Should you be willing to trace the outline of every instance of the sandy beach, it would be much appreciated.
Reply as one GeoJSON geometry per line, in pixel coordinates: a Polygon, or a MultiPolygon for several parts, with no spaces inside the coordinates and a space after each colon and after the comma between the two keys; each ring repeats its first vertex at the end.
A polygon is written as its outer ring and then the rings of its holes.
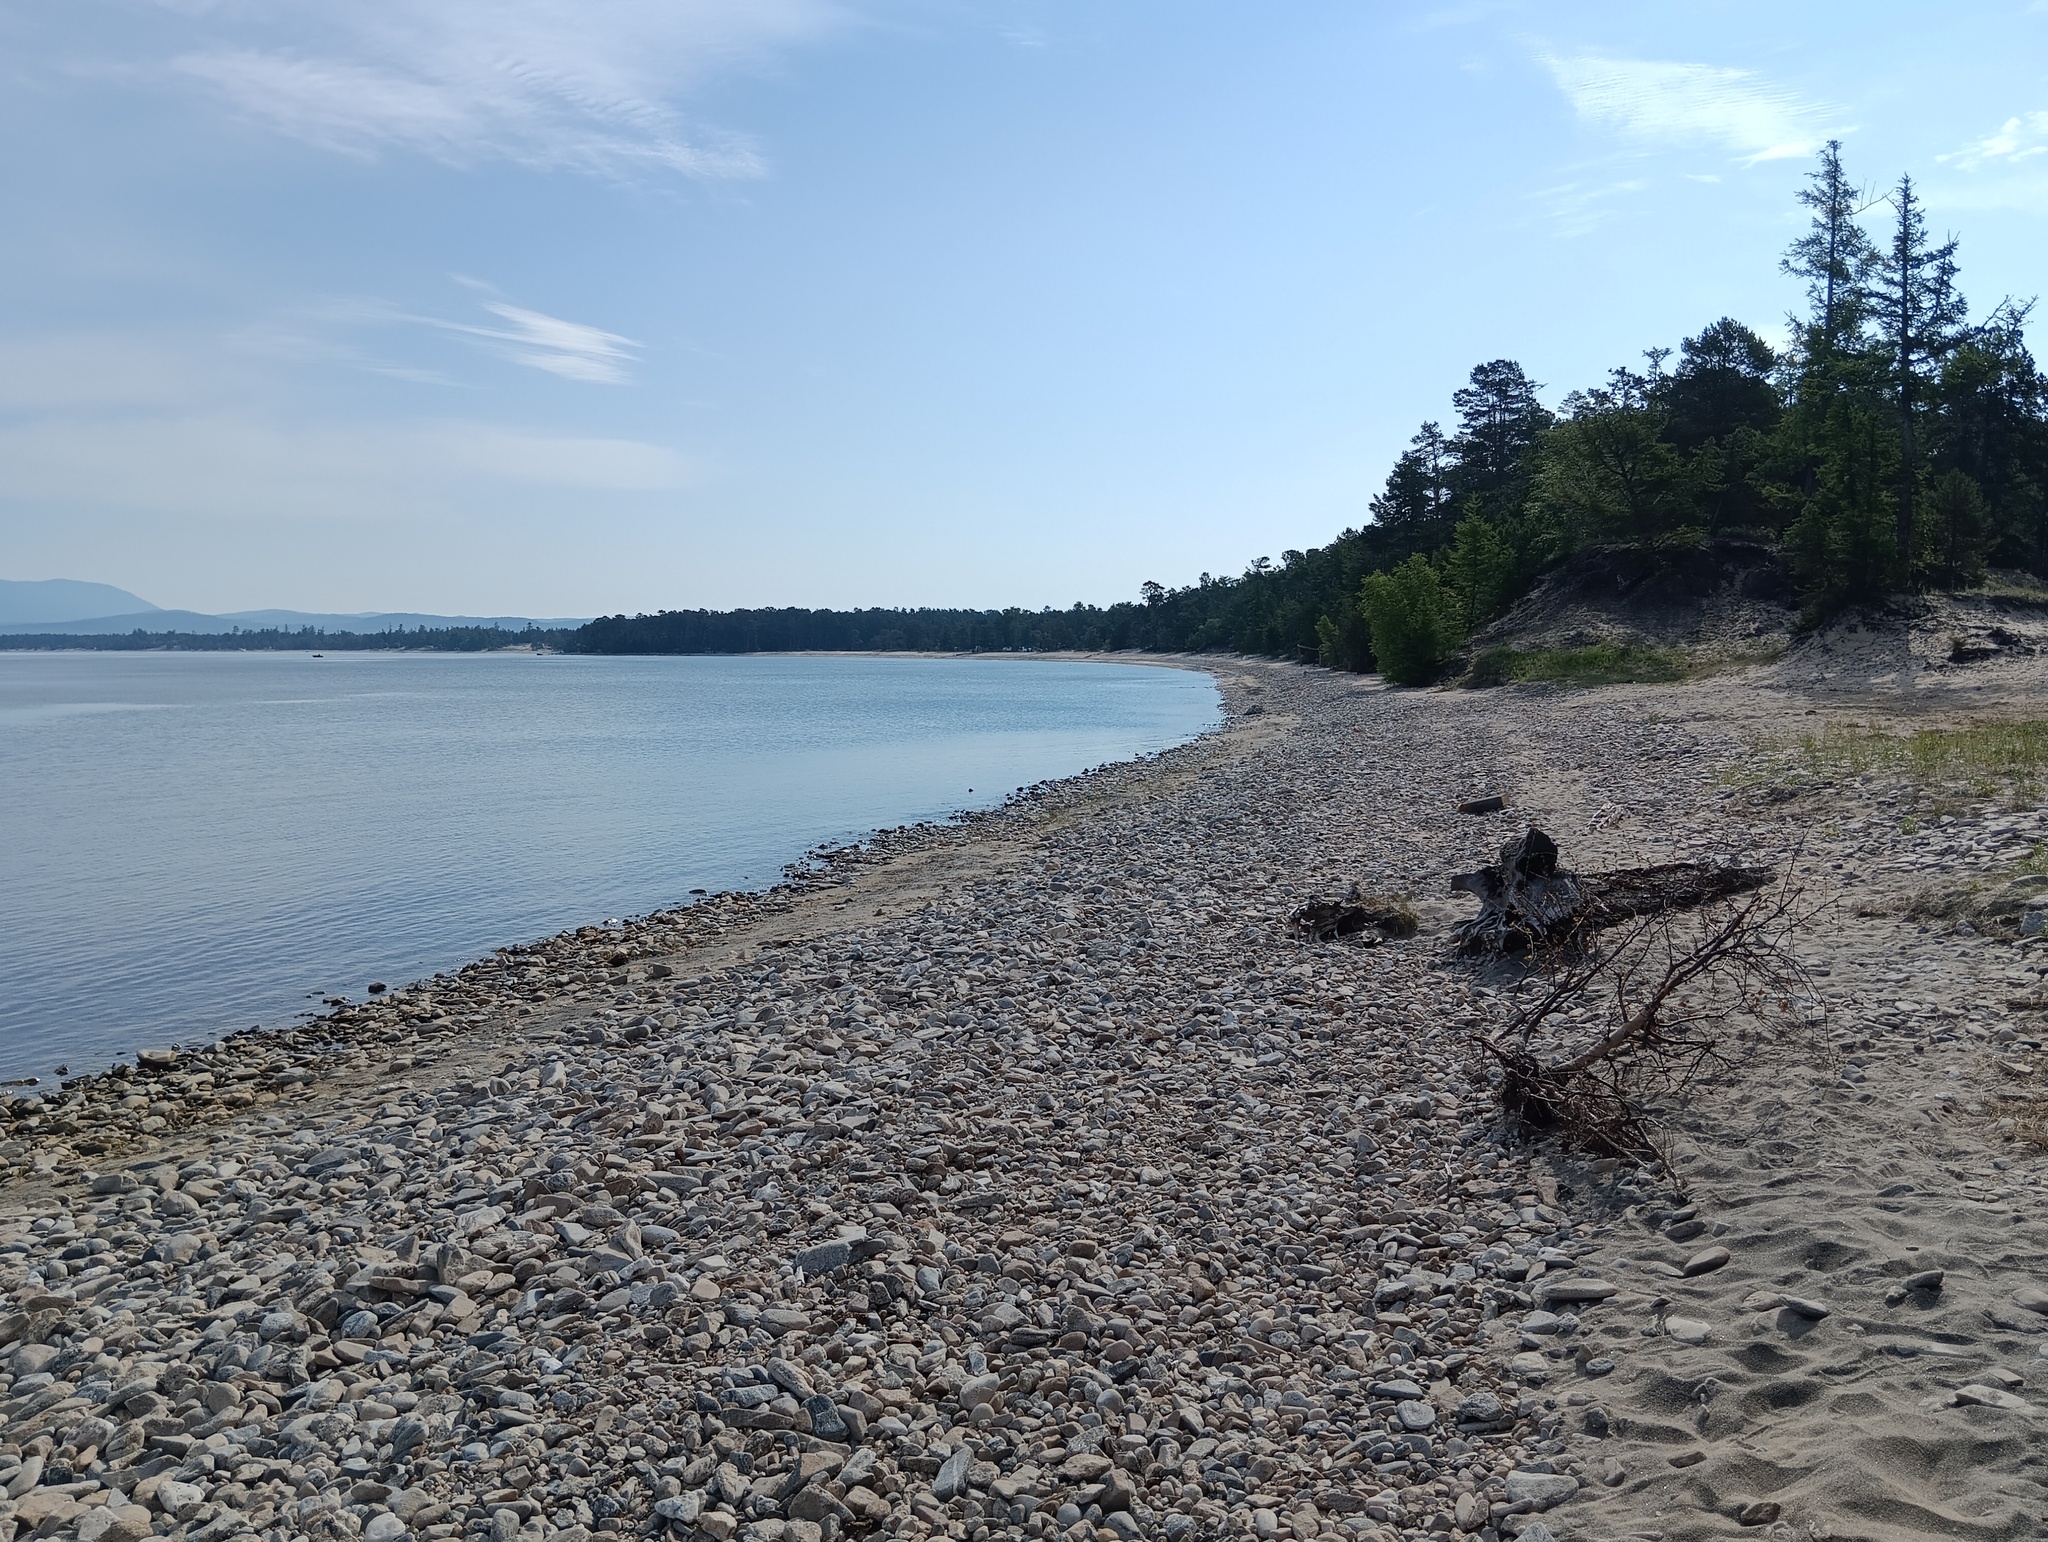
{"type": "Polygon", "coordinates": [[[1211,660],[1231,713],[1223,731],[1156,758],[1045,787],[958,826],[896,831],[812,865],[786,886],[513,950],[292,1030],[171,1054],[8,1107],[0,1230],[0,1537],[585,1541],[591,1534],[817,1542],[836,1536],[1793,1538],[2036,1537],[2048,1515],[2038,1458],[2048,1409],[2048,1196],[2028,1121],[2048,1091],[2040,1034],[2048,945],[1928,907],[1929,886],[2008,886],[2048,831],[2008,797],[1944,797],[1883,766],[1831,777],[1798,767],[1782,746],[1831,722],[1904,727],[2023,711],[2042,683],[2031,656],[1950,671],[1933,652],[1846,642],[1747,673],[1670,686],[1415,693],[1310,668],[1211,660]],[[1520,1144],[1503,1130],[1470,1039],[1512,1009],[1519,973],[1455,958],[1446,934],[1473,902],[1446,885],[1533,822],[1585,869],[1687,858],[1799,865],[1828,914],[1797,940],[1827,1007],[1824,1050],[1741,1073],[1659,1113],[1677,1174],[1520,1144]],[[1421,928],[1408,939],[1305,944],[1286,925],[1297,904],[1351,887],[1411,897],[1421,928]],[[1455,805],[1491,793],[1509,807],[1475,818],[1455,805]]]}

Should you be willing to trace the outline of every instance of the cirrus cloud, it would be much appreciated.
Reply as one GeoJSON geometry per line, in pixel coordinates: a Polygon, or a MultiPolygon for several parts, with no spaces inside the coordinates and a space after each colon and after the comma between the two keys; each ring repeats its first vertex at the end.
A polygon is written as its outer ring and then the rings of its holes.
{"type": "Polygon", "coordinates": [[[1828,111],[1746,70],[1694,63],[1626,59],[1593,54],[1564,57],[1545,53],[1540,59],[1583,121],[1638,140],[1688,146],[1709,144],[1734,152],[1746,165],[1808,154],[1825,138],[1820,126],[1828,111]]]}
{"type": "Polygon", "coordinates": [[[2032,111],[2007,117],[1998,129],[1936,159],[1952,174],[1931,189],[1934,199],[1947,209],[1992,209],[2040,211],[2048,208],[2048,111],[2032,111]]]}
{"type": "Polygon", "coordinates": [[[242,329],[233,337],[237,347],[250,353],[300,362],[337,365],[424,384],[451,386],[462,382],[439,362],[400,358],[405,344],[391,345],[406,330],[450,338],[497,359],[584,384],[625,384],[642,345],[623,335],[510,303],[489,283],[457,275],[458,282],[478,295],[478,305],[496,324],[419,313],[375,297],[336,298],[262,324],[242,329]]]}
{"type": "Polygon", "coordinates": [[[227,0],[217,4],[165,6],[189,18],[192,44],[167,62],[173,76],[197,83],[243,119],[330,151],[361,157],[410,152],[461,168],[489,161],[623,178],[651,170],[707,179],[760,176],[763,160],[746,136],[690,124],[679,104],[705,78],[829,32],[840,17],[824,0],[362,0],[338,8],[299,0],[227,0]]]}
{"type": "Polygon", "coordinates": [[[493,299],[485,299],[482,307],[504,324],[496,327],[434,320],[428,324],[479,342],[512,362],[584,383],[616,384],[627,380],[626,367],[639,345],[629,338],[581,323],[572,322],[493,299]]]}
{"type": "Polygon", "coordinates": [[[2023,164],[2048,153],[2048,111],[2035,111],[2008,118],[1999,129],[1956,152],[1937,158],[1943,162],[1968,170],[1986,166],[2023,164]]]}

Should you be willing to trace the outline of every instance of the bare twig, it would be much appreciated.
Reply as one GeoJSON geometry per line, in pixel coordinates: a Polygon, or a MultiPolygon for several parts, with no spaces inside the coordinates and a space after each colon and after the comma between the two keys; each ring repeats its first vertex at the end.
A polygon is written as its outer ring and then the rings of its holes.
{"type": "Polygon", "coordinates": [[[1687,918],[1665,913],[1638,914],[1590,944],[1587,932],[1575,931],[1535,955],[1550,979],[1547,991],[1497,1032],[1480,1038],[1481,1051],[1499,1067],[1498,1097],[1509,1116],[1527,1129],[1554,1135],[1577,1148],[1670,1166],[1644,1120],[1644,1100],[1660,1094],[1682,1093],[1703,1075],[1735,1064],[1730,1024],[1745,1018],[1784,1043],[1806,1030],[1796,1005],[1814,993],[1790,946],[1792,935],[1816,913],[1789,879],[1735,902],[1709,901],[1687,918]],[[1539,1056],[1538,1033],[1604,1000],[1614,1024],[1578,1046],[1560,1045],[1539,1056]]]}

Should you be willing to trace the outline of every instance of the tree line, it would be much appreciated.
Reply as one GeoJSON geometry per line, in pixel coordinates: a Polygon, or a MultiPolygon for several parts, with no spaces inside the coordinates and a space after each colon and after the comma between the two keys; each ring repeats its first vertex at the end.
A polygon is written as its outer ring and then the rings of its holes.
{"type": "Polygon", "coordinates": [[[1911,177],[1875,196],[1852,184],[1832,141],[1797,196],[1809,222],[1779,263],[1805,290],[1782,352],[1742,322],[1724,317],[1546,408],[1538,385],[1515,360],[1482,362],[1450,399],[1451,417],[1422,423],[1369,506],[1370,518],[1327,544],[1175,589],[1148,581],[1135,601],[1054,609],[689,610],[600,618],[572,632],[351,634],[246,633],[223,638],[0,639],[0,646],[383,647],[485,648],[524,642],[576,653],[735,653],[759,651],[1237,651],[1428,680],[1471,632],[1503,613],[1555,564],[1588,547],[1626,547],[1659,559],[1738,537],[1774,546],[1812,619],[1905,590],[1971,585],[1993,565],[2048,577],[2048,386],[2024,339],[2033,302],[2004,299],[1973,321],[1959,286],[1956,238],[1933,239],[1911,177]]]}
{"type": "Polygon", "coordinates": [[[575,629],[529,627],[518,631],[494,627],[396,628],[378,632],[329,631],[312,626],[297,628],[239,629],[224,633],[154,632],[138,629],[125,633],[88,634],[46,633],[0,634],[0,650],[169,651],[388,651],[393,650],[481,652],[519,646],[563,650],[573,641],[575,629]]]}
{"type": "Polygon", "coordinates": [[[1034,612],[933,610],[677,612],[591,622],[571,645],[592,652],[689,652],[784,648],[891,649],[1057,648],[1248,652],[1427,680],[1469,633],[1503,613],[1544,573],[1577,550],[1608,545],[1674,555],[1726,538],[1757,539],[1776,546],[1811,618],[1910,589],[1969,586],[1994,565],[2048,576],[2048,386],[2024,339],[2032,302],[2002,301],[1973,322],[1958,284],[1957,240],[1930,237],[1920,196],[1909,176],[1878,197],[1854,186],[1832,141],[1797,196],[1809,222],[1779,263],[1806,291],[1782,352],[1746,324],[1724,317],[1546,408],[1537,382],[1513,359],[1482,362],[1452,396],[1450,420],[1423,422],[1370,504],[1370,519],[1327,544],[1174,590],[1148,582],[1135,602],[1034,612]]]}

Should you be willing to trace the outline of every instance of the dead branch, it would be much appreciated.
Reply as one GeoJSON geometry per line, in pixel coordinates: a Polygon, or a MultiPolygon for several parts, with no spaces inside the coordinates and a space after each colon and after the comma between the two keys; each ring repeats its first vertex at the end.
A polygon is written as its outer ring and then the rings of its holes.
{"type": "MultiPolygon", "coordinates": [[[[1758,895],[1732,913],[1684,956],[1672,961],[1641,1003],[1627,1013],[1619,1027],[1563,1066],[1566,1072],[1579,1072],[1627,1050],[1631,1045],[1648,1041],[1666,1004],[1686,986],[1711,974],[1735,968],[1746,974],[1767,972],[1780,961],[1763,956],[1758,947],[1760,927],[1767,927],[1782,914],[1788,895],[1780,891],[1773,904],[1766,905],[1767,895],[1758,895]]],[[[1772,937],[1765,950],[1778,949],[1781,939],[1772,937]]],[[[1625,983],[1621,993],[1626,1000],[1625,983]]]]}
{"type": "Polygon", "coordinates": [[[1728,1070],[1737,1062],[1736,1035],[1747,1025],[1769,1042],[1790,1043],[1809,1036],[1812,1026],[1802,1011],[1815,994],[1791,947],[1792,936],[1817,913],[1794,883],[1780,881],[1737,904],[1709,899],[1700,913],[1685,916],[1666,910],[1628,918],[1593,947],[1582,931],[1573,930],[1535,955],[1549,982],[1545,992],[1493,1034],[1480,1036],[1479,1048],[1498,1067],[1497,1095],[1508,1118],[1532,1133],[1552,1135],[1576,1149],[1668,1165],[1647,1124],[1643,1108],[1652,1097],[1685,1092],[1704,1074],[1728,1070]],[[1568,1023],[1591,1010],[1613,1025],[1575,1043],[1568,1023]]]}

